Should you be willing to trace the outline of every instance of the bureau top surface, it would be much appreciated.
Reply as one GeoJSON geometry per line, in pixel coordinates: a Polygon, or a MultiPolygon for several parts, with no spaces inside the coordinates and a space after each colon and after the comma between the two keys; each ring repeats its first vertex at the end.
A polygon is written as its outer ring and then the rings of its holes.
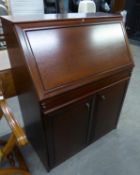
{"type": "MultiPolygon", "coordinates": [[[[43,100],[49,97],[63,93],[73,89],[87,84],[102,78],[104,78],[125,69],[132,67],[133,63],[129,49],[126,36],[121,20],[120,16],[111,15],[107,15],[100,13],[92,15],[90,14],[88,18],[84,19],[91,19],[90,21],[74,22],[69,19],[62,23],[52,23],[49,25],[41,20],[37,21],[38,25],[33,25],[37,22],[29,22],[24,26],[18,19],[15,29],[19,44],[23,52],[27,67],[31,76],[34,85],[39,99],[43,100]],[[95,18],[100,19],[95,22],[93,22],[95,18]],[[107,20],[99,21],[106,17],[107,20]],[[114,18],[119,19],[114,21],[114,18]]],[[[81,15],[77,15],[76,19],[82,19],[81,15]]],[[[54,15],[55,20],[61,16],[54,15]]],[[[70,17],[74,14],[69,14],[70,17]]],[[[74,20],[74,17],[69,18],[74,20]]],[[[64,16],[63,19],[67,19],[64,16]]]]}
{"type": "Polygon", "coordinates": [[[88,19],[94,19],[92,18],[96,19],[101,18],[106,19],[106,17],[109,21],[110,18],[116,19],[117,18],[121,18],[121,16],[119,15],[105,13],[101,12],[96,12],[98,13],[74,13],[58,14],[48,14],[32,15],[27,15],[21,16],[23,15],[17,16],[5,16],[1,17],[11,22],[16,23],[32,22],[45,21],[53,21],[58,20],[56,21],[63,20],[77,20],[82,18],[83,20],[83,18],[88,19]]]}

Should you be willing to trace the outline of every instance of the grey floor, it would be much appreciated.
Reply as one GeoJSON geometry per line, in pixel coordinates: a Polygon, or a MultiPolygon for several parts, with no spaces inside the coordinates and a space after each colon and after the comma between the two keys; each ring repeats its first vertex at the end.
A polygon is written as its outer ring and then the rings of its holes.
{"type": "Polygon", "coordinates": [[[131,81],[129,87],[119,122],[118,129],[113,131],[101,139],[84,150],[63,163],[59,166],[53,169],[49,174],[45,169],[35,153],[31,147],[32,146],[28,146],[25,151],[24,149],[26,160],[31,171],[32,175],[89,175],[140,175],[140,47],[131,45],[132,52],[135,62],[136,67],[135,67],[131,81]]]}

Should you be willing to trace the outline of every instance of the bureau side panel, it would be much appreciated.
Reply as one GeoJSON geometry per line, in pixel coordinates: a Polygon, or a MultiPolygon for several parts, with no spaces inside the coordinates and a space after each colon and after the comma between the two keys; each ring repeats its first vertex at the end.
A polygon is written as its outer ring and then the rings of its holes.
{"type": "Polygon", "coordinates": [[[33,86],[26,64],[24,60],[24,57],[20,48],[14,29],[14,24],[11,23],[3,19],[2,18],[2,22],[5,36],[7,45],[8,52],[12,69],[12,73],[16,89],[16,93],[17,93],[20,105],[25,126],[26,133],[29,140],[35,149],[47,168],[48,168],[48,164],[47,147],[45,141],[45,137],[43,123],[41,115],[40,105],[37,98],[33,88],[33,86]]]}

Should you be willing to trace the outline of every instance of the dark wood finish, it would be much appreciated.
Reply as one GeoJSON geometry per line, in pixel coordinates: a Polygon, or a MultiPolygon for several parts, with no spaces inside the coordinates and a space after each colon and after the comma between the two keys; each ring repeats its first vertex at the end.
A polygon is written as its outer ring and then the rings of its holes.
{"type": "Polygon", "coordinates": [[[121,67],[125,64],[129,64],[129,60],[128,55],[125,54],[125,47],[124,42],[122,42],[123,35],[121,25],[117,23],[118,24],[103,24],[101,29],[99,25],[93,26],[89,25],[83,27],[77,26],[69,28],[55,29],[48,30],[44,29],[45,30],[26,31],[26,34],[32,49],[34,56],[35,60],[31,60],[35,65],[35,61],[36,62],[39,75],[41,78],[41,82],[38,76],[38,82],[39,80],[41,85],[44,92],[45,93],[40,95],[44,98],[44,94],[48,94],[55,91],[55,89],[60,89],[65,88],[69,83],[69,87],[72,82],[83,80],[83,82],[91,79],[92,75],[95,78],[97,74],[99,74],[102,72],[106,72],[109,70],[113,70],[117,67],[121,67]],[[100,40],[98,38],[97,44],[102,42],[102,45],[104,45],[104,49],[102,49],[102,54],[96,54],[96,57],[93,57],[93,54],[98,47],[91,42],[100,36],[102,36],[100,40]],[[108,47],[111,47],[114,54],[114,60],[108,53],[108,47]],[[109,35],[107,36],[104,34],[110,34],[112,41],[108,43],[109,35]],[[38,48],[38,42],[41,45],[38,48]],[[123,60],[121,57],[123,54],[123,60]],[[79,35],[82,36],[80,39],[79,35]],[[106,66],[101,66],[101,64],[104,65],[106,66]],[[77,46],[75,50],[75,45],[77,46]],[[104,64],[107,62],[109,64],[104,64]],[[96,66],[96,69],[93,68],[96,66]],[[72,36],[75,35],[75,37],[72,36]],[[42,39],[45,38],[45,40],[42,39]],[[112,43],[115,42],[115,44],[112,43]],[[106,57],[103,56],[106,55],[106,57]]]}
{"type": "Polygon", "coordinates": [[[0,79],[3,83],[2,82],[3,86],[3,93],[5,97],[5,98],[9,98],[15,96],[16,94],[16,92],[13,78],[12,74],[12,70],[10,69],[6,69],[8,70],[4,70],[0,71],[0,79]]]}
{"type": "Polygon", "coordinates": [[[26,62],[25,62],[23,53],[20,48],[19,46],[17,37],[12,24],[5,20],[3,22],[4,31],[6,40],[8,44],[8,47],[7,47],[11,65],[12,69],[12,73],[16,90],[16,94],[18,95],[19,103],[25,107],[21,109],[22,111],[23,116],[25,116],[24,121],[26,128],[26,133],[35,150],[39,153],[40,158],[44,164],[49,170],[48,163],[47,156],[48,158],[46,147],[43,146],[46,144],[44,130],[41,119],[42,112],[41,114],[40,105],[37,99],[32,83],[33,83],[29,74],[29,70],[26,66],[26,62]],[[36,143],[36,139],[40,141],[36,143]],[[37,133],[35,132],[38,131],[37,133]],[[36,133],[35,135],[33,134],[36,133]]]}
{"type": "Polygon", "coordinates": [[[111,0],[111,4],[112,8],[111,12],[114,13],[119,12],[123,10],[124,10],[126,0],[111,0]]]}
{"type": "Polygon", "coordinates": [[[94,111],[93,122],[93,129],[91,133],[91,140],[94,141],[98,139],[104,135],[117,127],[118,119],[119,114],[122,106],[122,104],[126,90],[126,88],[128,83],[127,79],[126,81],[123,81],[111,87],[110,87],[98,92],[96,96],[95,113],[94,111]]]}
{"type": "Polygon", "coordinates": [[[10,58],[15,85],[22,111],[28,137],[41,159],[47,168],[49,170],[62,162],[66,159],[78,152],[89,144],[97,138],[105,134],[116,127],[119,115],[126,90],[126,85],[130,78],[133,66],[134,66],[127,40],[127,37],[123,25],[121,16],[101,13],[94,14],[71,14],[57,15],[31,16],[26,19],[22,17],[15,18],[13,17],[4,17],[2,20],[4,31],[10,58]],[[100,103],[98,95],[103,92],[107,95],[107,100],[100,103]],[[111,111],[109,105],[113,106],[111,111]],[[105,125],[101,122],[106,122],[105,125]],[[115,98],[113,102],[111,100],[115,98]]]}
{"type": "MultiPolygon", "coordinates": [[[[62,110],[62,109],[56,112],[49,115],[48,116],[48,122],[51,123],[51,128],[46,131],[49,137],[50,134],[52,137],[52,141],[50,138],[50,141],[54,143],[50,149],[54,148],[52,149],[53,153],[54,153],[52,162],[53,166],[55,166],[60,163],[62,162],[82,149],[87,145],[87,138],[90,110],[91,103],[91,99],[85,99],[71,105],[62,110]]],[[[52,150],[48,151],[51,152],[51,151],[52,150]]],[[[53,143],[48,143],[51,144],[53,143]]]]}

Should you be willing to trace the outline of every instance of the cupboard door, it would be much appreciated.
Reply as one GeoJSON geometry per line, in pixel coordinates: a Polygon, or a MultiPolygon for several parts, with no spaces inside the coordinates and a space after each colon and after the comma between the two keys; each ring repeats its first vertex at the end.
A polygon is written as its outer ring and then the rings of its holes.
{"type": "Polygon", "coordinates": [[[63,109],[52,114],[47,117],[48,122],[47,127],[48,128],[47,134],[50,139],[48,144],[49,144],[48,148],[50,153],[50,158],[51,166],[53,167],[57,165],[73,155],[78,152],[85,147],[87,143],[88,127],[89,122],[90,104],[91,99],[87,99],[73,104],[63,109]]]}
{"type": "Polygon", "coordinates": [[[98,93],[96,97],[95,108],[93,116],[93,121],[92,137],[92,141],[95,140],[96,140],[110,131],[116,128],[118,120],[118,119],[121,109],[125,93],[128,82],[126,81],[125,81],[103,90],[98,93]]]}

